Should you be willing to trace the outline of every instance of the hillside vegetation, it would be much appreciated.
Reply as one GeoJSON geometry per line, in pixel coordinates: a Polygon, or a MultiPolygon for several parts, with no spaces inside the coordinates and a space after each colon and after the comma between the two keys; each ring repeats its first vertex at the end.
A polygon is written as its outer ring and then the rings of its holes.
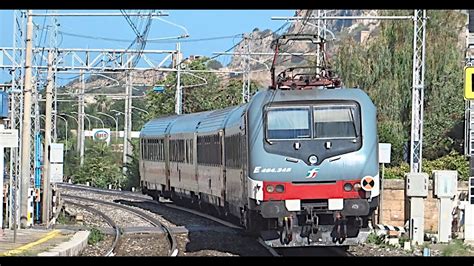
{"type": "MultiPolygon", "coordinates": [[[[346,87],[359,87],[366,91],[377,106],[378,115],[379,142],[392,143],[392,166],[399,166],[404,160],[404,154],[409,155],[408,149],[409,145],[411,125],[411,101],[412,79],[413,45],[413,26],[411,21],[382,21],[377,36],[372,36],[366,45],[361,45],[352,38],[348,37],[341,41],[333,63],[344,82],[346,87]]],[[[464,104],[463,93],[463,64],[464,50],[459,40],[464,28],[466,17],[461,12],[441,10],[429,10],[426,28],[425,86],[424,95],[423,158],[433,160],[446,156],[459,163],[448,164],[449,160],[441,160],[447,162],[436,166],[450,169],[458,166],[463,178],[467,178],[467,161],[462,157],[463,141],[464,104]]],[[[411,15],[412,11],[393,11],[384,11],[383,15],[411,15]]],[[[431,164],[425,160],[427,166],[431,164]]]]}

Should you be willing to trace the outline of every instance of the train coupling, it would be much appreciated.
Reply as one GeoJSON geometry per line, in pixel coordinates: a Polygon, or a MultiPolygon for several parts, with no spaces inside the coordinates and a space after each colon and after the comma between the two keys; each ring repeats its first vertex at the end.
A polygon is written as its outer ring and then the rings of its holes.
{"type": "Polygon", "coordinates": [[[283,217],[283,226],[280,235],[280,242],[285,245],[288,245],[293,239],[293,229],[292,231],[293,221],[292,216],[285,216],[287,217],[283,217]]]}
{"type": "Polygon", "coordinates": [[[337,243],[342,244],[343,244],[347,237],[347,220],[343,215],[341,212],[335,212],[334,215],[335,220],[333,230],[332,228],[331,235],[332,239],[333,243],[339,242],[337,243]]]}

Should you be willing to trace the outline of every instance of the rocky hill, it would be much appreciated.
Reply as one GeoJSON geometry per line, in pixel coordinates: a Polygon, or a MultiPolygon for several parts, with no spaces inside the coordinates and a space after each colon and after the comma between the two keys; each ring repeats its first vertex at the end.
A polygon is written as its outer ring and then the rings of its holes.
{"type": "MultiPolygon", "coordinates": [[[[331,40],[332,35],[328,34],[327,53],[330,58],[337,46],[337,40],[343,35],[351,35],[360,41],[364,41],[365,36],[369,36],[377,27],[379,23],[377,20],[327,20],[327,28],[336,36],[336,41],[331,40]],[[360,34],[364,31],[363,35],[360,34]]],[[[263,30],[256,29],[248,34],[249,49],[246,45],[245,40],[241,41],[234,50],[235,53],[246,53],[248,48],[251,52],[272,53],[271,43],[278,34],[273,32],[269,29],[263,30]]],[[[270,76],[269,72],[264,70],[271,68],[273,56],[267,55],[255,55],[250,63],[252,70],[262,70],[251,74],[251,79],[263,85],[270,83],[270,76]]],[[[317,34],[316,20],[308,20],[305,24],[301,21],[296,21],[290,24],[284,33],[291,34],[307,33],[308,34],[317,34]]],[[[378,15],[378,10],[327,10],[327,16],[370,16],[378,15]]],[[[297,65],[307,65],[310,61],[314,61],[314,58],[292,56],[291,58],[286,57],[276,63],[282,68],[297,65]]],[[[299,42],[293,44],[289,47],[282,47],[282,50],[289,52],[316,52],[316,45],[299,42]]],[[[242,56],[235,55],[227,67],[231,69],[242,69],[245,64],[245,58],[242,56]]],[[[310,16],[318,16],[318,10],[296,10],[295,16],[303,17],[310,16]]]]}

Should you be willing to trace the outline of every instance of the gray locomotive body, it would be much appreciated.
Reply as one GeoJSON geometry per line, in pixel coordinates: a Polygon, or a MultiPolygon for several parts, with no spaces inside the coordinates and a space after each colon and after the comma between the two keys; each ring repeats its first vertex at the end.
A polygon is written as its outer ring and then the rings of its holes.
{"type": "Polygon", "coordinates": [[[377,128],[376,123],[376,109],[369,97],[360,89],[313,89],[309,90],[269,90],[257,92],[247,104],[220,110],[154,119],[146,124],[140,134],[140,164],[141,184],[144,192],[155,197],[160,196],[210,209],[219,215],[235,218],[249,231],[260,234],[264,241],[271,246],[350,245],[364,241],[368,231],[368,222],[378,204],[379,190],[377,128]]]}

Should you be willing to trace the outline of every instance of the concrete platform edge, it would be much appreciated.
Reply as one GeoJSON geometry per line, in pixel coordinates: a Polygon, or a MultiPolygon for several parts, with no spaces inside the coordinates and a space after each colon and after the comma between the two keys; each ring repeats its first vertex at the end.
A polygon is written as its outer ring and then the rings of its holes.
{"type": "Polygon", "coordinates": [[[88,236],[89,238],[90,231],[77,231],[69,241],[63,243],[45,252],[39,253],[38,256],[78,256],[81,251],[87,246],[88,236]]]}

